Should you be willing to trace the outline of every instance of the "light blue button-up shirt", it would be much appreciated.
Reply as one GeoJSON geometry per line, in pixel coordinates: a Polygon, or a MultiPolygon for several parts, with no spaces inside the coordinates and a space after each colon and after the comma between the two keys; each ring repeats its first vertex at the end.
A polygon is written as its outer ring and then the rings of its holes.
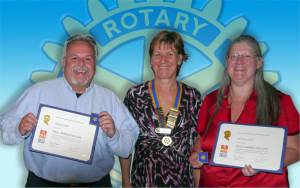
{"type": "Polygon", "coordinates": [[[113,167],[114,163],[114,155],[124,157],[128,157],[133,150],[139,131],[138,126],[130,114],[127,109],[114,93],[107,89],[92,83],[81,96],[77,98],[76,94],[68,83],[64,77],[39,83],[38,83],[27,89],[12,107],[9,111],[0,116],[0,126],[2,130],[3,142],[6,144],[17,144],[25,140],[24,147],[24,159],[26,168],[41,178],[60,183],[68,183],[93,182],[98,180],[108,174],[113,167]],[[44,154],[36,152],[29,151],[30,140],[33,135],[21,136],[18,128],[20,121],[27,113],[31,112],[37,116],[39,106],[41,103],[61,108],[88,114],[106,111],[112,116],[116,127],[116,134],[111,138],[107,137],[105,133],[99,128],[98,136],[96,142],[92,164],[87,164],[72,160],[44,154]]]}

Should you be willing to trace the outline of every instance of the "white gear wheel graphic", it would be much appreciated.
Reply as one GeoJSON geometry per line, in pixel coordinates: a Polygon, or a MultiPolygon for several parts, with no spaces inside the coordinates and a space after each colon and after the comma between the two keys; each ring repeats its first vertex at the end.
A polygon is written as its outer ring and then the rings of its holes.
{"type": "MultiPolygon", "coordinates": [[[[193,38],[182,33],[182,35],[185,41],[196,48],[200,50],[209,58],[212,64],[208,67],[184,78],[183,81],[196,88],[201,92],[204,93],[214,86],[218,84],[224,68],[221,62],[215,55],[216,48],[226,40],[232,40],[232,37],[239,35],[244,31],[247,25],[247,20],[242,17],[235,19],[225,26],[218,22],[217,19],[220,13],[222,6],[222,0],[210,0],[201,11],[191,7],[193,3],[193,0],[178,0],[174,2],[166,2],[162,0],[150,0],[143,2],[136,2],[133,0],[119,0],[117,8],[110,11],[107,11],[106,7],[98,0],[88,0],[88,6],[90,15],[93,20],[89,23],[85,25],[71,16],[64,18],[63,23],[66,30],[70,35],[75,32],[79,31],[89,33],[89,30],[97,24],[115,14],[132,9],[151,6],[154,7],[176,7],[176,8],[184,11],[188,11],[192,14],[199,15],[206,20],[211,23],[221,31],[219,35],[213,40],[209,46],[205,46],[193,38]],[[210,75],[218,75],[213,77],[210,75]]],[[[57,77],[62,70],[60,61],[62,46],[56,43],[47,42],[43,45],[43,49],[50,59],[57,62],[53,71],[36,71],[32,73],[31,79],[33,82],[37,82],[57,77]]],[[[95,76],[95,81],[113,90],[122,98],[127,89],[134,84],[130,81],[108,71],[100,66],[97,66],[97,72],[95,76]]],[[[146,48],[143,50],[148,51],[148,45],[151,39],[150,32],[159,30],[155,28],[147,28],[140,30],[134,31],[123,35],[115,39],[103,46],[99,45],[101,56],[98,62],[104,57],[113,49],[119,45],[134,38],[145,37],[146,48]]],[[[148,57],[144,57],[144,81],[151,79],[152,74],[148,60],[148,57]]],[[[274,83],[279,80],[278,73],[273,71],[271,72],[265,72],[265,77],[270,83],[274,83]]],[[[267,50],[266,45],[262,42],[261,45],[264,53],[267,50]]]]}

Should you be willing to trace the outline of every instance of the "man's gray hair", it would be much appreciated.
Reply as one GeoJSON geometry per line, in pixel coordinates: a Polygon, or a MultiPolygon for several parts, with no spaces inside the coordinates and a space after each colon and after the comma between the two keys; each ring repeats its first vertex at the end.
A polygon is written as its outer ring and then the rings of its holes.
{"type": "Polygon", "coordinates": [[[83,41],[88,43],[94,50],[94,54],[95,60],[97,60],[98,54],[98,49],[97,44],[95,40],[91,35],[83,34],[76,34],[71,36],[65,41],[64,46],[62,58],[62,62],[64,62],[64,61],[66,54],[68,48],[70,44],[76,41],[83,41]]]}

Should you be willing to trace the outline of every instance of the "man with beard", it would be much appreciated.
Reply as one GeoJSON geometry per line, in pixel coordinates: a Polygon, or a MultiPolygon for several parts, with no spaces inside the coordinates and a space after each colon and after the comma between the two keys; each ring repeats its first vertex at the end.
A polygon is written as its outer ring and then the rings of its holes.
{"type": "Polygon", "coordinates": [[[25,165],[29,172],[25,187],[52,187],[61,186],[66,187],[70,186],[89,187],[111,187],[109,172],[113,168],[114,162],[114,155],[122,157],[128,157],[132,150],[136,141],[139,131],[137,126],[127,109],[113,92],[94,83],[93,78],[95,74],[98,49],[95,40],[90,36],[81,34],[72,36],[65,42],[62,60],[62,64],[64,72],[63,77],[35,84],[24,92],[10,110],[0,116],[0,126],[2,130],[4,144],[20,144],[24,139],[24,159],[25,165]],[[97,113],[99,117],[99,129],[95,146],[93,158],[91,164],[87,164],[74,160],[30,151],[30,142],[33,136],[33,130],[37,123],[37,115],[40,104],[45,104],[68,110],[86,114],[97,113]]]}

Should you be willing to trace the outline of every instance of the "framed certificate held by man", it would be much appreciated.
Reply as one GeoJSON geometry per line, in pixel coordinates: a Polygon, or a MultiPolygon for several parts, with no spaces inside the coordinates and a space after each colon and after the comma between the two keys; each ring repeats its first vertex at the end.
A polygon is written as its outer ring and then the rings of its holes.
{"type": "Polygon", "coordinates": [[[98,114],[85,114],[55,107],[47,105],[41,104],[39,108],[38,115],[38,122],[36,127],[33,133],[34,134],[31,141],[31,151],[62,157],[86,163],[91,163],[93,156],[94,149],[98,131],[98,127],[99,121],[98,114]]]}
{"type": "Polygon", "coordinates": [[[224,166],[240,168],[244,167],[246,165],[251,165],[255,170],[276,173],[282,173],[285,149],[286,145],[287,133],[287,129],[283,127],[252,125],[233,124],[229,123],[224,123],[219,126],[218,135],[217,135],[213,152],[210,164],[218,166],[224,166]]]}

